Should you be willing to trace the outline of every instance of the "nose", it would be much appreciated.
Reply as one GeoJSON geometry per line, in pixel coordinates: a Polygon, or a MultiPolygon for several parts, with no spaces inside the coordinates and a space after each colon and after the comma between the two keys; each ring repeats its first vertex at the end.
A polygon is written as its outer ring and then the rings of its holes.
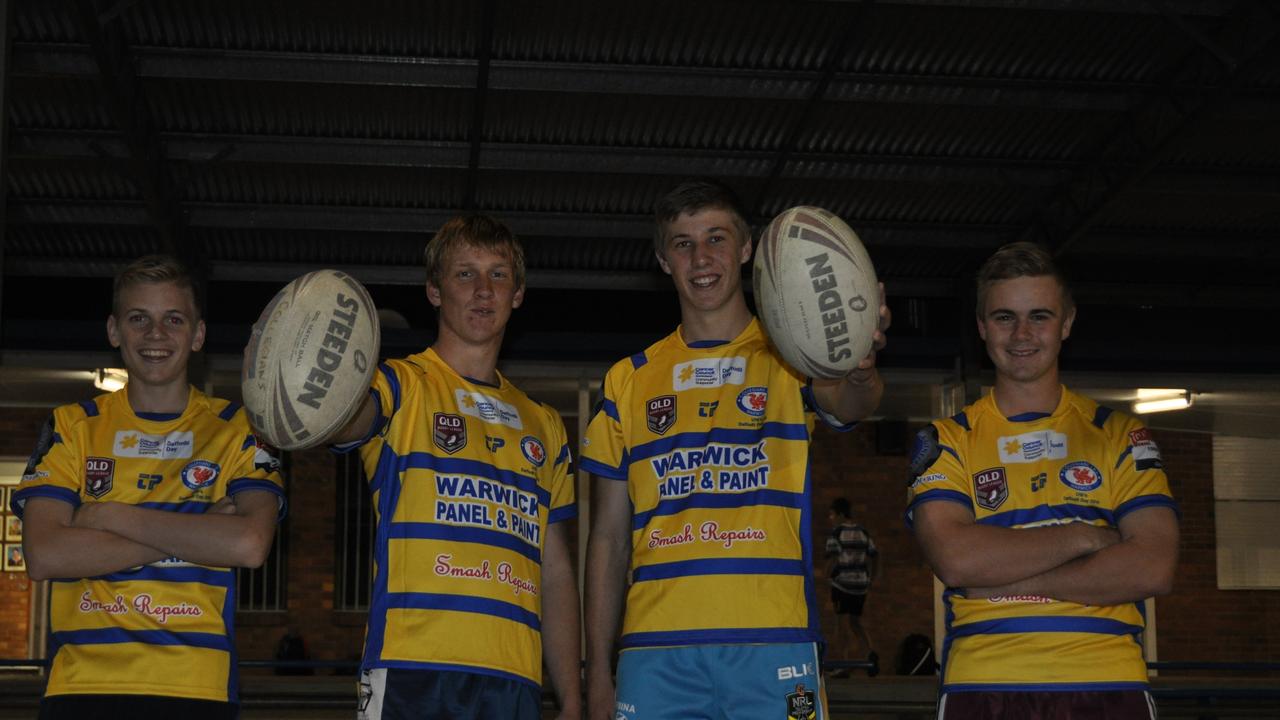
{"type": "Polygon", "coordinates": [[[709,247],[705,243],[698,242],[693,244],[692,254],[691,258],[694,266],[699,267],[709,263],[711,255],[709,247]]]}
{"type": "Polygon", "coordinates": [[[477,294],[487,296],[492,296],[494,284],[492,278],[485,274],[480,274],[475,287],[477,294]]]}
{"type": "Polygon", "coordinates": [[[1032,336],[1030,320],[1020,319],[1016,321],[1013,332],[1013,336],[1018,339],[1026,339],[1032,336]]]}

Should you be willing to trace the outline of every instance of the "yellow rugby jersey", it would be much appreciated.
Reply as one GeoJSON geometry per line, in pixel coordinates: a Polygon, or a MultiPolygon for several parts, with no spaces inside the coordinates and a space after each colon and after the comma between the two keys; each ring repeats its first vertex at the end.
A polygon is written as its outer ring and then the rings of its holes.
{"type": "MultiPolygon", "coordinates": [[[[235,702],[239,693],[233,632],[235,609],[235,570],[198,565],[172,559],[92,578],[56,580],[51,583],[49,652],[52,662],[46,694],[137,694],[235,702]]],[[[280,496],[283,511],[283,485],[275,458],[256,443],[240,405],[205,395],[192,387],[185,410],[178,416],[134,413],[123,390],[54,410],[12,503],[19,515],[30,497],[45,497],[73,504],[113,501],[174,512],[201,513],[223,497],[248,490],[264,490],[280,496]]]]}
{"type": "Polygon", "coordinates": [[[372,389],[380,411],[371,436],[359,446],[378,519],[375,547],[375,572],[363,667],[430,669],[474,672],[541,684],[541,557],[548,525],[577,516],[566,431],[556,410],[532,400],[500,375],[497,387],[460,376],[429,348],[422,353],[381,364],[372,389]]]}
{"type": "MultiPolygon", "coordinates": [[[[917,435],[911,458],[913,480],[908,491],[908,519],[921,502],[954,501],[974,511],[977,522],[1011,529],[1080,521],[1114,528],[1127,513],[1144,507],[1165,506],[1177,511],[1157,447],[1148,430],[1132,418],[1063,388],[1059,405],[1053,413],[1003,418],[990,394],[949,419],[935,421],[917,435]]],[[[1117,690],[1146,688],[1147,673],[1138,636],[1144,628],[1143,605],[1089,606],[1036,596],[968,599],[951,587],[944,592],[947,631],[943,651],[943,691],[974,690],[1117,690]]]]}
{"type": "Polygon", "coordinates": [[[589,424],[580,466],[603,478],[626,482],[633,509],[631,575],[623,626],[622,647],[817,641],[820,637],[812,575],[809,450],[815,407],[805,381],[771,351],[756,319],[738,337],[727,343],[684,343],[679,330],[634,356],[614,365],[605,378],[602,403],[589,424]]]}

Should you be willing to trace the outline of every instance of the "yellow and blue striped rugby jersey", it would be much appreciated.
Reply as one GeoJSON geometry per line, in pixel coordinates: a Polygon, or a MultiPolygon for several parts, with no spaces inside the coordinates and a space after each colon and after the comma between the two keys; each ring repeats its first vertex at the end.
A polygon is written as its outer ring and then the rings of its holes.
{"type": "Polygon", "coordinates": [[[557,411],[531,399],[500,375],[496,386],[460,376],[431,349],[404,359],[381,364],[372,388],[380,410],[371,437],[359,447],[378,519],[375,549],[375,578],[362,666],[466,671],[541,684],[541,558],[548,524],[574,518],[577,512],[566,432],[557,411]]]}
{"type": "MultiPolygon", "coordinates": [[[[912,453],[913,481],[909,489],[908,521],[920,503],[951,500],[973,510],[978,523],[1010,528],[1026,528],[1072,521],[1114,527],[1128,512],[1157,505],[1176,509],[1157,447],[1148,430],[1132,418],[1063,388],[1059,405],[1050,415],[1032,414],[1005,419],[990,394],[949,419],[938,420],[918,433],[912,453]]],[[[959,588],[945,590],[946,636],[943,652],[943,690],[1116,690],[1145,688],[1147,675],[1138,635],[1145,628],[1142,602],[1111,606],[1088,606],[1036,596],[967,599],[959,588]]]]}
{"type": "Polygon", "coordinates": [[[729,343],[684,343],[679,330],[639,354],[615,364],[605,377],[603,402],[589,424],[580,466],[603,478],[626,482],[633,509],[631,575],[623,626],[622,647],[813,641],[820,639],[812,574],[809,450],[815,407],[807,383],[769,349],[757,319],[729,343]]]}
{"type": "MultiPolygon", "coordinates": [[[[51,583],[50,675],[46,694],[139,694],[235,702],[239,691],[233,631],[235,611],[235,570],[191,564],[175,558],[94,578],[57,580],[51,583]]],[[[72,504],[113,501],[174,512],[201,513],[218,500],[248,490],[268,491],[285,500],[276,459],[256,443],[240,405],[210,397],[191,387],[186,408],[180,415],[135,414],[124,390],[56,409],[43,431],[40,443],[12,503],[19,514],[31,497],[51,498],[72,504]]]]}

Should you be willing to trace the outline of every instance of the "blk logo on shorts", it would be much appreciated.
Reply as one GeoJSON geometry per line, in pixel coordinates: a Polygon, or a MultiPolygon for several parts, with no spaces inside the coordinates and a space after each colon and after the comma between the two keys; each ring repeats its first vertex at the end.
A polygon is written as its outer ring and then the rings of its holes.
{"type": "Polygon", "coordinates": [[[453,454],[465,447],[467,440],[465,419],[460,415],[444,413],[435,413],[433,421],[433,438],[435,445],[449,454],[453,454]]]}
{"type": "Polygon", "coordinates": [[[85,466],[85,493],[92,497],[100,498],[111,490],[113,482],[115,460],[110,458],[94,457],[86,457],[85,466]]]}
{"type": "Polygon", "coordinates": [[[663,435],[674,425],[676,418],[676,395],[665,395],[649,399],[646,404],[646,423],[650,431],[659,435],[663,435]]]}
{"type": "Polygon", "coordinates": [[[786,695],[787,707],[787,713],[786,717],[790,720],[816,720],[816,701],[814,692],[806,689],[805,684],[797,684],[794,692],[786,695]]]}

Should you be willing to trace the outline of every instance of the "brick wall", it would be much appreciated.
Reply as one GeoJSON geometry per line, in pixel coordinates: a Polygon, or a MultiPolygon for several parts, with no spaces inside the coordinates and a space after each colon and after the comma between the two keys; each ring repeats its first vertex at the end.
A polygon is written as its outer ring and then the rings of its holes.
{"type": "MultiPolygon", "coordinates": [[[[31,584],[25,573],[15,572],[1,572],[0,577],[0,658],[28,658],[28,642],[31,584]]],[[[0,457],[25,459],[33,452],[39,430],[50,414],[51,409],[37,408],[2,408],[0,412],[0,457]]]]}

